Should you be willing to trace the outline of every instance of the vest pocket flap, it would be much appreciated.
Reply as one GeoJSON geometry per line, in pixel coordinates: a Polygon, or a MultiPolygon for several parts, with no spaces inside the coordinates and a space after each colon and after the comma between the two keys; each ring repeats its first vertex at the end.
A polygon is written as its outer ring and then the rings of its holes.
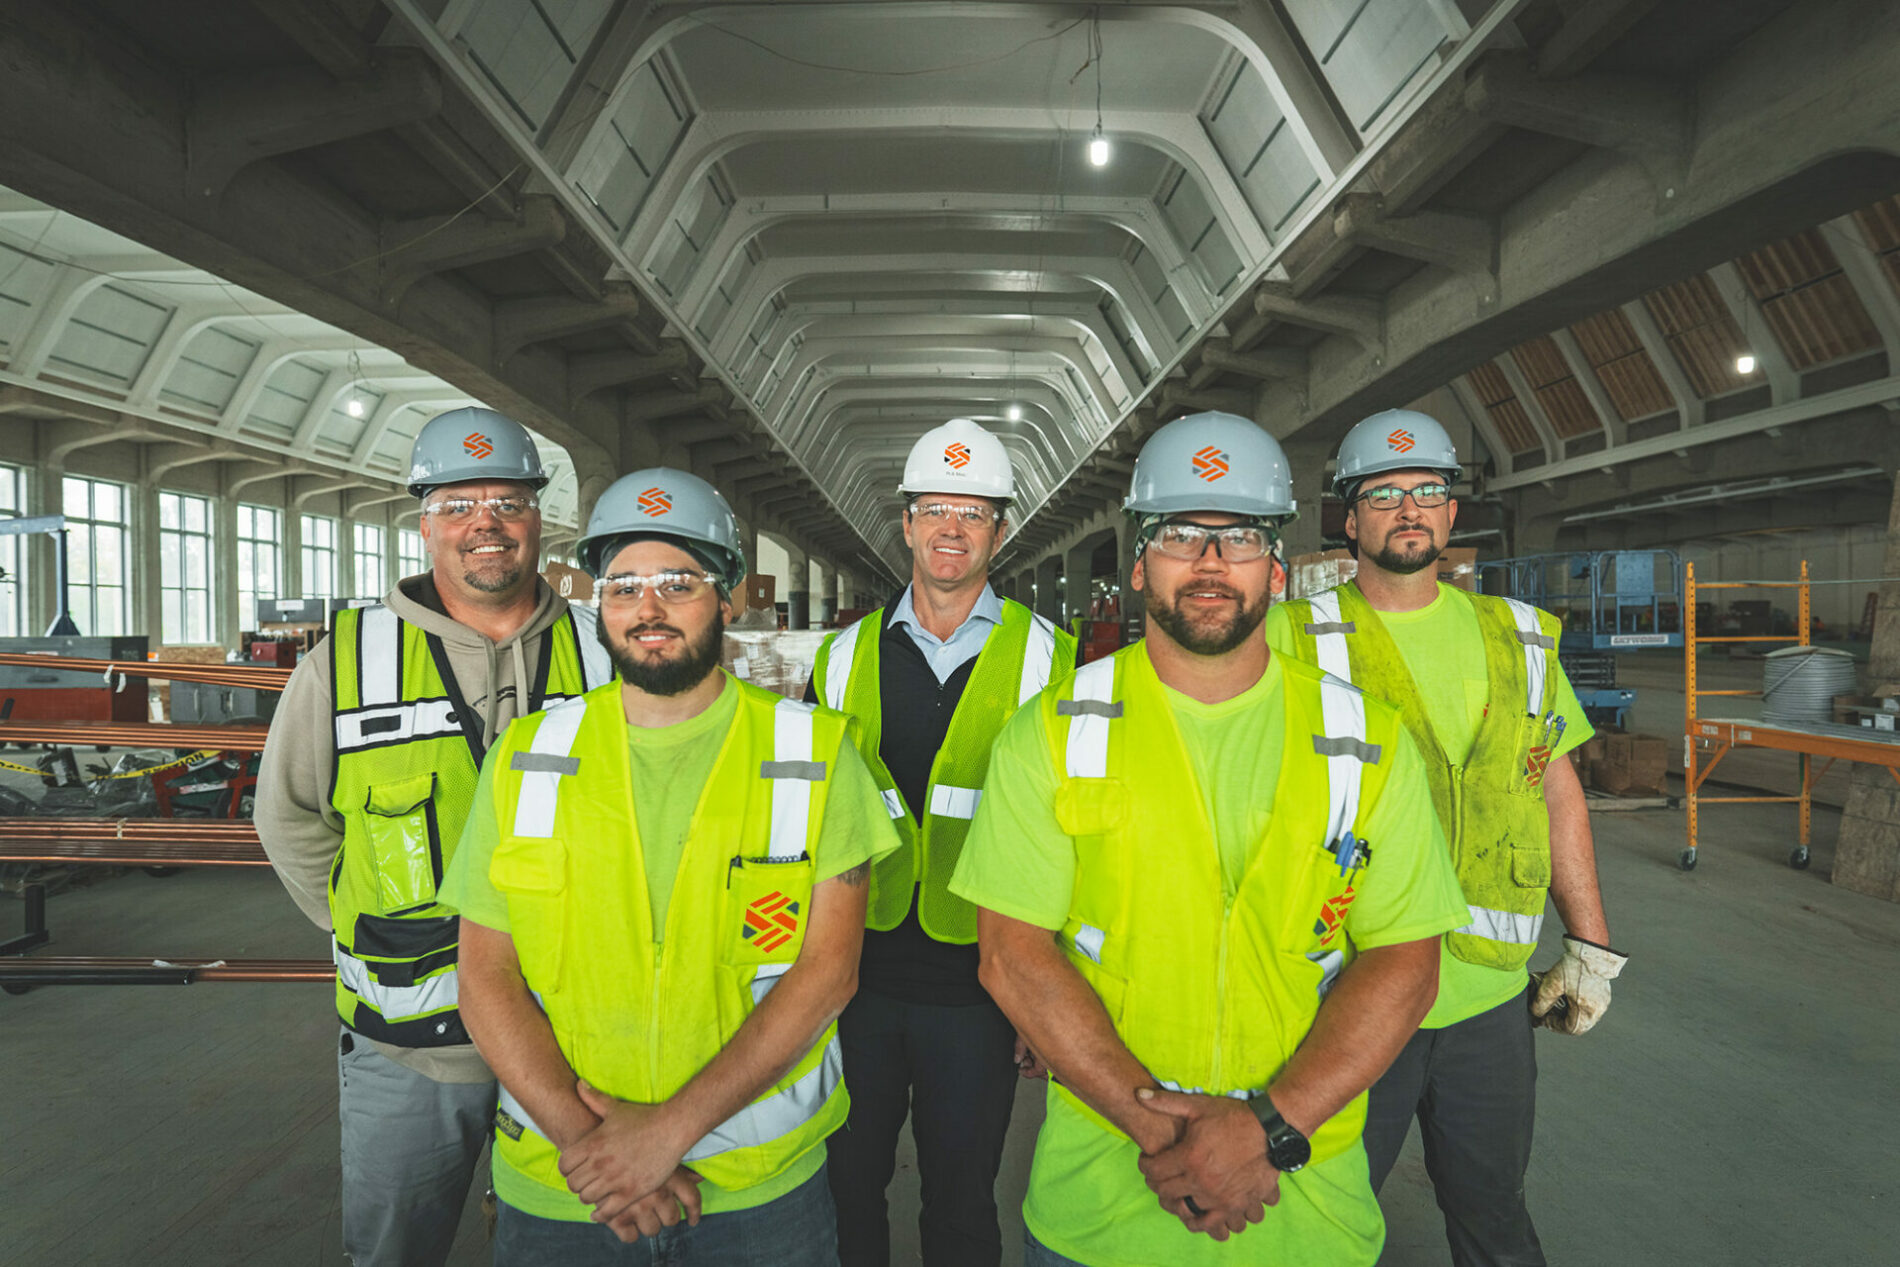
{"type": "Polygon", "coordinates": [[[1543,848],[1519,846],[1512,849],[1511,859],[1513,880],[1518,886],[1530,888],[1548,888],[1551,881],[1551,862],[1548,850],[1543,848]]]}
{"type": "Polygon", "coordinates": [[[1128,814],[1128,796],[1126,786],[1119,780],[1111,778],[1068,778],[1059,783],[1056,799],[1056,817],[1063,831],[1072,836],[1104,835],[1121,824],[1128,814]]]}
{"type": "Polygon", "coordinates": [[[566,888],[566,852],[564,844],[558,838],[521,838],[504,835],[498,843],[490,862],[489,877],[495,888],[506,893],[529,895],[549,895],[561,892],[566,888]]]}
{"type": "Polygon", "coordinates": [[[368,849],[375,873],[376,915],[421,909],[433,902],[441,877],[441,859],[433,797],[437,776],[431,772],[371,785],[366,792],[363,817],[368,849]]]}
{"type": "Polygon", "coordinates": [[[371,785],[366,798],[365,809],[370,815],[384,817],[404,817],[414,813],[433,797],[437,775],[431,772],[404,779],[371,785]]]}

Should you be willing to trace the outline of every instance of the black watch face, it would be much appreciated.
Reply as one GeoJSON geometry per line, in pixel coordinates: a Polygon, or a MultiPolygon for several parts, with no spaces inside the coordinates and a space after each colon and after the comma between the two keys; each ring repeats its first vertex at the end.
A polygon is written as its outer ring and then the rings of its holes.
{"type": "Polygon", "coordinates": [[[1310,1161],[1311,1151],[1310,1142],[1294,1128],[1287,1125],[1268,1138],[1268,1159],[1275,1169],[1285,1173],[1292,1173],[1304,1167],[1310,1161]]]}

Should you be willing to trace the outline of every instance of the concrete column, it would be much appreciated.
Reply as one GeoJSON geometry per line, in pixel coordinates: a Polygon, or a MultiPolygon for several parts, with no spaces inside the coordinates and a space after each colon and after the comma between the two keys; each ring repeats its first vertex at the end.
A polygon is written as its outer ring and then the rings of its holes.
{"type": "Polygon", "coordinates": [[[219,641],[228,648],[237,646],[240,635],[252,614],[240,611],[237,531],[238,498],[220,490],[212,502],[216,525],[211,545],[216,635],[219,641]]]}
{"type": "MultiPolygon", "coordinates": [[[[26,562],[28,574],[28,592],[22,632],[30,636],[42,635],[58,614],[59,596],[55,591],[57,538],[43,533],[24,538],[19,557],[26,562]]],[[[40,463],[27,477],[27,514],[46,515],[63,513],[63,489],[64,467],[46,459],[42,442],[40,463]]],[[[44,424],[35,430],[44,432],[44,424]]]]}
{"type": "Polygon", "coordinates": [[[787,610],[787,630],[805,630],[810,628],[810,610],[811,590],[809,558],[804,552],[788,547],[787,610]]]}
{"type": "Polygon", "coordinates": [[[148,646],[155,649],[168,641],[162,622],[162,580],[158,496],[158,490],[144,475],[146,465],[141,448],[140,477],[125,486],[127,521],[128,606],[126,632],[135,634],[142,631],[148,636],[148,646]]]}
{"type": "Polygon", "coordinates": [[[838,574],[835,567],[822,561],[813,561],[816,572],[815,591],[818,609],[817,620],[820,627],[834,625],[838,608],[837,591],[838,574]]]}
{"type": "Polygon", "coordinates": [[[1322,547],[1322,496],[1331,484],[1325,468],[1335,449],[1328,441],[1295,437],[1283,442],[1291,471],[1293,490],[1299,513],[1297,518],[1282,528],[1284,551],[1289,563],[1297,556],[1319,552],[1322,547]]]}
{"type": "MultiPolygon", "coordinates": [[[[1900,787],[1882,767],[1858,764],[1851,767],[1849,793],[1842,815],[1832,880],[1837,885],[1891,901],[1900,901],[1900,787]]],[[[1900,691],[1900,580],[1888,580],[1879,586],[1874,633],[1870,649],[1867,688],[1885,693],[1900,691]]],[[[1883,577],[1900,577],[1900,480],[1896,481],[1888,525],[1883,577]]]]}
{"type": "Polygon", "coordinates": [[[738,519],[739,533],[748,573],[755,571],[758,565],[758,531],[749,521],[738,519]]]}
{"type": "Polygon", "coordinates": [[[1091,575],[1092,547],[1086,540],[1067,551],[1063,557],[1064,574],[1064,628],[1073,629],[1073,622],[1079,617],[1086,617],[1092,596],[1091,575]]]}
{"type": "MultiPolygon", "coordinates": [[[[282,509],[283,524],[282,557],[283,585],[281,596],[285,598],[304,598],[301,550],[301,512],[295,505],[286,486],[282,509]]],[[[430,564],[425,548],[425,570],[430,564]]]]}
{"type": "Polygon", "coordinates": [[[1059,579],[1062,575],[1062,558],[1052,554],[1042,559],[1035,565],[1036,589],[1034,609],[1040,614],[1060,624],[1062,617],[1062,593],[1059,579]]]}

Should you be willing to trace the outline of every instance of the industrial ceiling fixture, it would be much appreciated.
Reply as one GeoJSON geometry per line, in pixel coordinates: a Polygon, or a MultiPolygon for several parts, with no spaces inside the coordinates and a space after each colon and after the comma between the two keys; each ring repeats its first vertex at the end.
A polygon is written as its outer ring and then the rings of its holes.
{"type": "Polygon", "coordinates": [[[1744,292],[1740,297],[1742,348],[1735,360],[1735,370],[1738,375],[1745,376],[1752,374],[1757,366],[1757,359],[1752,350],[1752,343],[1749,336],[1749,314],[1753,305],[1744,285],[1744,292]]]}
{"type": "Polygon", "coordinates": [[[1017,403],[1011,403],[1006,407],[1005,414],[1008,421],[1015,422],[1021,421],[1023,416],[1023,410],[1021,405],[1017,403]]]}
{"type": "Polygon", "coordinates": [[[356,350],[353,346],[349,351],[348,364],[351,380],[345,405],[345,412],[352,418],[362,419],[367,411],[367,406],[362,394],[362,367],[356,350]]]}
{"type": "Polygon", "coordinates": [[[1091,16],[1090,35],[1090,58],[1095,68],[1096,106],[1096,119],[1087,150],[1088,158],[1091,165],[1098,168],[1104,167],[1110,162],[1111,146],[1104,134],[1102,118],[1102,61],[1103,49],[1100,28],[1099,9],[1091,16]]]}

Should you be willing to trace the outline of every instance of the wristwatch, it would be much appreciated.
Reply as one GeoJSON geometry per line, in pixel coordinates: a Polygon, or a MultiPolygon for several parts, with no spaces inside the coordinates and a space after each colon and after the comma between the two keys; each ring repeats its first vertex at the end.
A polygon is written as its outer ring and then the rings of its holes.
{"type": "Polygon", "coordinates": [[[1265,1131],[1267,1159],[1276,1170],[1285,1173],[1294,1173],[1306,1166],[1311,1157],[1311,1147],[1307,1137],[1283,1118],[1268,1096],[1263,1093],[1248,1101],[1249,1105],[1265,1131]]]}

